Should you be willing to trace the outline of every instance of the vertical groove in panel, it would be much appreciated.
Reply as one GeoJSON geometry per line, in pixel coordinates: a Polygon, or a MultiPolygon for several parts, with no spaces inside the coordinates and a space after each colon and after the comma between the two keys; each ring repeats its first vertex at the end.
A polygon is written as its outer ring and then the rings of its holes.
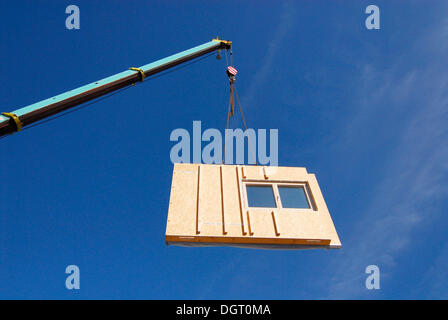
{"type": "Polygon", "coordinates": [[[271,213],[273,221],[274,228],[276,236],[279,236],[280,234],[280,232],[279,232],[276,220],[274,211],[271,211],[271,213]]]}
{"type": "Polygon", "coordinates": [[[198,173],[197,186],[197,190],[196,215],[196,234],[200,234],[199,227],[199,203],[200,181],[200,165],[198,165],[198,173]]]}
{"type": "Polygon", "coordinates": [[[236,175],[238,192],[239,204],[240,210],[240,214],[242,230],[242,234],[245,235],[246,233],[244,225],[244,221],[242,204],[241,193],[240,182],[239,175],[238,166],[235,167],[236,171],[236,175]]]}
{"type": "Polygon", "coordinates": [[[246,177],[244,167],[243,165],[241,168],[242,176],[242,178],[245,179],[246,177]]]}
{"type": "Polygon", "coordinates": [[[248,227],[249,235],[253,235],[254,234],[251,227],[250,218],[249,210],[246,211],[247,215],[248,227]]]}
{"type": "Polygon", "coordinates": [[[268,179],[269,178],[266,172],[266,167],[263,166],[263,169],[264,179],[268,179]]]}
{"type": "Polygon", "coordinates": [[[227,234],[225,227],[225,217],[224,202],[224,198],[223,183],[223,179],[222,166],[220,166],[220,175],[221,193],[221,200],[222,218],[222,230],[224,235],[227,234]]]}

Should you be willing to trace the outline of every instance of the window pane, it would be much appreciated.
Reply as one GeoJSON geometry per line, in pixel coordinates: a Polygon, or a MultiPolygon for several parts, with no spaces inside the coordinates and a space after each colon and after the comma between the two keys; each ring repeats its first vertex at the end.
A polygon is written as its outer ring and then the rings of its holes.
{"type": "Polygon", "coordinates": [[[278,186],[278,188],[282,205],[285,208],[310,208],[309,204],[307,200],[304,188],[301,186],[278,186]]]}
{"type": "Polygon", "coordinates": [[[276,208],[276,205],[273,192],[272,185],[262,186],[248,185],[246,187],[249,207],[261,207],[276,208]]]}

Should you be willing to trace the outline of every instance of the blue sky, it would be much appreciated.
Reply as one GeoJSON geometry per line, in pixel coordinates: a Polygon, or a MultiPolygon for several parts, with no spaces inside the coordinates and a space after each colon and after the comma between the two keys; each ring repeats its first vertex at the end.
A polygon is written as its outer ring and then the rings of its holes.
{"type": "Polygon", "coordinates": [[[191,131],[193,120],[201,120],[203,128],[224,129],[228,95],[225,62],[211,57],[160,78],[154,79],[69,115],[1,140],[0,167],[0,299],[428,299],[448,298],[448,247],[446,240],[448,197],[448,66],[448,4],[444,1],[189,1],[16,1],[0,2],[1,68],[0,104],[3,111],[11,111],[124,70],[132,66],[138,66],[209,41],[215,35],[234,41],[234,63],[239,71],[237,85],[249,128],[279,128],[279,164],[283,166],[304,166],[317,177],[343,245],[341,250],[273,251],[230,248],[194,248],[166,247],[164,240],[172,170],[169,153],[174,143],[169,141],[170,132],[178,127],[191,131]],[[76,3],[81,10],[81,30],[65,29],[65,7],[76,3]],[[366,290],[364,269],[374,263],[381,271],[381,290],[366,290]],[[65,289],[65,268],[72,263],[81,269],[81,290],[65,289]],[[376,3],[381,11],[381,30],[365,29],[366,6],[376,3]]]}

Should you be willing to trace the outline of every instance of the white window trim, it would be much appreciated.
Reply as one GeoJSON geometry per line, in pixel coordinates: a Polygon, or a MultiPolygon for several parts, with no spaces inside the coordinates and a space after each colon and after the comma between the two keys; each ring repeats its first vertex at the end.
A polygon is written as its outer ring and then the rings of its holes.
{"type": "Polygon", "coordinates": [[[242,188],[242,193],[243,203],[245,210],[261,211],[272,210],[278,210],[294,212],[300,211],[301,212],[312,212],[317,211],[317,206],[310,187],[307,182],[288,182],[274,181],[252,180],[241,180],[242,188]],[[250,207],[248,203],[247,186],[265,186],[269,185],[272,186],[276,208],[264,207],[250,207]],[[305,193],[305,196],[309,206],[309,208],[283,208],[281,201],[281,198],[279,193],[278,186],[295,186],[302,187],[305,193]]]}

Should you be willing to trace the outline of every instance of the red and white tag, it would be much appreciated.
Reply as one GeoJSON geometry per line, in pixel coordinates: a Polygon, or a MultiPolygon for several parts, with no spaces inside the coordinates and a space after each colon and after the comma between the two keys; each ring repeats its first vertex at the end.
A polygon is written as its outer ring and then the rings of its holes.
{"type": "Polygon", "coordinates": [[[236,69],[234,67],[228,66],[227,69],[228,73],[232,75],[232,76],[236,76],[237,72],[238,73],[236,69]]]}

